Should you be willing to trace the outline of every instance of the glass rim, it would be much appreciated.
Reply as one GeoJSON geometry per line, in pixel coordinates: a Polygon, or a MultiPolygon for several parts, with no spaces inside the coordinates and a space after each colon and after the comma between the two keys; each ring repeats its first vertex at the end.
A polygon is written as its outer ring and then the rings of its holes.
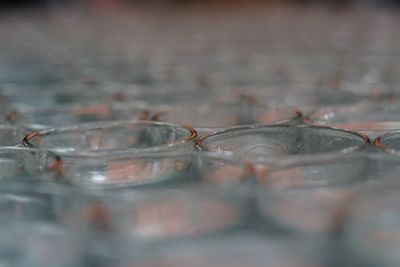
{"type": "Polygon", "coordinates": [[[66,157],[85,156],[102,155],[113,153],[133,151],[137,153],[162,151],[167,151],[169,148],[189,143],[197,138],[197,133],[195,129],[187,125],[181,125],[175,124],[141,120],[125,120],[123,121],[116,121],[98,122],[88,123],[64,127],[47,129],[40,131],[35,131],[26,135],[21,142],[23,146],[36,149],[49,150],[58,155],[66,157]],[[94,129],[98,129],[105,127],[123,126],[128,124],[133,125],[139,125],[141,124],[157,126],[166,126],[178,129],[184,130],[187,132],[187,136],[182,140],[177,141],[173,143],[160,145],[159,146],[144,148],[123,148],[106,150],[92,151],[88,150],[76,151],[61,151],[57,148],[38,147],[31,143],[31,140],[36,137],[43,138],[50,135],[55,135],[59,133],[78,131],[81,129],[89,130],[94,129]]]}
{"type": "Polygon", "coordinates": [[[399,136],[400,138],[400,130],[395,131],[389,132],[380,136],[376,137],[372,144],[376,147],[382,150],[391,154],[398,155],[400,155],[400,150],[395,149],[383,144],[383,141],[387,138],[394,136],[399,136]]]}
{"type": "MultiPolygon", "coordinates": [[[[206,151],[210,151],[209,146],[205,144],[205,141],[216,136],[221,136],[233,134],[240,134],[240,133],[248,130],[269,129],[284,128],[282,129],[297,128],[320,129],[332,131],[340,132],[355,136],[363,140],[363,144],[353,146],[339,150],[340,151],[353,151],[361,148],[366,145],[371,143],[370,139],[366,134],[338,128],[327,126],[307,124],[292,125],[288,124],[284,124],[270,125],[261,124],[259,125],[243,126],[231,127],[224,130],[219,131],[205,134],[201,136],[196,140],[195,144],[198,149],[206,151]]],[[[334,151],[332,152],[326,152],[318,153],[317,156],[325,154],[331,154],[336,152],[334,151]]],[[[304,155],[302,156],[311,157],[315,155],[304,155]]],[[[290,157],[295,156],[294,154],[290,157]]]]}

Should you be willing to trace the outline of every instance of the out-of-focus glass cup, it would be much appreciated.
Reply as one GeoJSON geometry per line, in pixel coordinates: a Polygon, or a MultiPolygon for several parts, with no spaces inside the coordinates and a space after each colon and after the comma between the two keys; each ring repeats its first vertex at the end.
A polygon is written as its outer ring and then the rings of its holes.
{"type": "Polygon", "coordinates": [[[269,165],[264,165],[260,162],[254,165],[258,173],[258,181],[262,187],[258,193],[258,209],[264,222],[269,223],[281,230],[303,234],[334,234],[341,230],[345,219],[346,207],[355,193],[364,188],[392,181],[400,169],[400,157],[378,153],[363,154],[359,152],[341,156],[325,156],[312,160],[302,159],[291,161],[282,162],[273,166],[269,165]]]}
{"type": "Polygon", "coordinates": [[[21,147],[0,147],[0,181],[21,181],[34,180],[40,177],[49,175],[51,173],[57,173],[57,166],[60,159],[58,156],[48,151],[41,150],[21,147]]]}
{"type": "Polygon", "coordinates": [[[400,189],[398,181],[364,191],[358,195],[350,206],[345,230],[344,241],[348,254],[343,260],[353,262],[353,266],[375,266],[390,267],[399,266],[400,262],[399,252],[400,250],[400,208],[400,189]]]}
{"type": "Polygon", "coordinates": [[[400,106],[391,104],[376,104],[368,103],[370,104],[365,104],[348,107],[335,107],[322,109],[311,114],[309,118],[310,123],[313,123],[319,125],[323,125],[345,129],[353,131],[361,132],[368,135],[372,139],[376,138],[376,137],[385,133],[400,129],[400,122],[399,118],[400,110],[400,106]]]}
{"type": "Polygon", "coordinates": [[[87,198],[78,191],[66,186],[54,184],[44,183],[36,181],[12,182],[3,183],[0,189],[0,221],[2,225],[9,223],[28,222],[35,222],[39,223],[43,222],[56,223],[68,228],[78,229],[82,229],[87,223],[82,215],[89,203],[87,198]]]}
{"type": "Polygon", "coordinates": [[[394,131],[396,132],[391,132],[381,136],[377,137],[374,141],[374,145],[390,153],[400,155],[400,131],[394,131]]]}
{"type": "Polygon", "coordinates": [[[226,232],[240,227],[244,220],[243,204],[242,199],[233,193],[203,186],[197,186],[181,190],[177,189],[153,190],[126,192],[119,194],[99,194],[97,202],[87,214],[90,229],[95,229],[100,234],[104,234],[116,238],[122,243],[126,242],[130,244],[149,244],[171,240],[191,238],[226,232]]]}
{"type": "Polygon", "coordinates": [[[170,152],[132,153],[112,153],[107,155],[83,157],[69,157],[65,159],[60,157],[50,165],[51,168],[47,167],[41,177],[45,181],[60,182],[75,186],[85,190],[107,190],[116,189],[125,190],[166,187],[183,188],[197,184],[206,184],[218,186],[222,188],[227,187],[232,188],[245,182],[246,171],[246,167],[243,162],[239,162],[210,153],[190,151],[174,151],[170,152]]]}
{"type": "Polygon", "coordinates": [[[178,105],[174,107],[154,107],[154,110],[159,110],[152,115],[155,120],[183,125],[192,125],[199,133],[213,132],[230,127],[234,126],[258,124],[279,124],[300,122],[302,118],[302,113],[299,111],[289,107],[270,107],[263,105],[252,105],[219,103],[221,104],[212,104],[194,105],[190,106],[186,105],[178,105]]]}
{"type": "Polygon", "coordinates": [[[57,266],[61,267],[80,266],[83,262],[84,252],[87,248],[83,242],[85,240],[79,233],[64,228],[59,224],[44,222],[18,222],[0,226],[0,265],[5,266],[21,266],[44,267],[52,267],[57,266]]]}
{"type": "Polygon", "coordinates": [[[51,108],[21,108],[10,111],[5,115],[5,120],[12,124],[21,125],[27,128],[35,130],[41,130],[50,128],[70,126],[76,124],[95,122],[140,119],[146,119],[146,115],[149,109],[141,105],[130,104],[130,106],[113,104],[97,103],[98,104],[82,105],[67,105],[51,108]]]}
{"type": "Polygon", "coordinates": [[[366,146],[369,141],[368,137],[361,134],[351,132],[327,127],[303,125],[260,125],[258,126],[235,127],[222,131],[204,135],[197,141],[197,146],[202,150],[217,152],[241,159],[252,160],[259,158],[274,160],[295,156],[308,157],[314,156],[317,158],[321,155],[329,153],[345,153],[360,149],[366,146]]]}
{"type": "Polygon", "coordinates": [[[253,99],[255,103],[262,104],[274,103],[276,105],[285,105],[293,107],[307,113],[316,109],[324,107],[342,106],[343,107],[361,103],[370,99],[365,96],[344,91],[336,90],[313,90],[302,90],[294,91],[288,88],[284,89],[281,88],[272,90],[268,90],[268,88],[246,88],[244,89],[237,89],[231,90],[230,98],[237,98],[238,96],[253,99]]]}
{"type": "Polygon", "coordinates": [[[122,267],[132,266],[145,267],[151,266],[156,267],[165,267],[169,266],[180,267],[188,266],[197,267],[240,267],[244,266],[253,267],[267,266],[276,267],[315,267],[322,266],[321,253],[319,253],[317,247],[319,243],[313,240],[301,240],[294,238],[280,239],[272,237],[267,238],[251,233],[236,232],[229,235],[182,241],[165,244],[149,248],[139,249],[135,252],[122,256],[122,267]]]}
{"type": "Polygon", "coordinates": [[[3,146],[12,146],[19,145],[22,141],[26,132],[24,129],[17,126],[10,125],[6,124],[1,124],[0,127],[0,147],[3,146]]]}
{"type": "Polygon", "coordinates": [[[50,150],[63,157],[70,156],[72,157],[81,155],[82,156],[93,154],[107,153],[124,150],[139,153],[151,151],[161,151],[165,150],[191,148],[194,140],[198,134],[191,127],[181,126],[172,124],[144,121],[117,121],[115,122],[91,123],[74,126],[53,129],[36,132],[27,135],[23,140],[23,144],[28,147],[50,150]]]}

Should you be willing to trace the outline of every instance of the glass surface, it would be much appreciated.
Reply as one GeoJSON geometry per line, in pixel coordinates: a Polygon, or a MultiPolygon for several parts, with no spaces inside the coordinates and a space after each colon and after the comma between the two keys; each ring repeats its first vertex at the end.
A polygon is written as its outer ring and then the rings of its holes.
{"type": "Polygon", "coordinates": [[[71,155],[71,156],[93,152],[104,153],[121,150],[131,150],[135,152],[141,152],[176,148],[189,147],[193,145],[192,140],[196,137],[196,133],[191,127],[182,127],[177,125],[161,123],[141,121],[118,121],[116,122],[94,123],[49,130],[33,133],[26,136],[23,142],[25,146],[43,149],[49,149],[56,152],[61,156],[71,155]]]}
{"type": "Polygon", "coordinates": [[[146,267],[150,266],[157,267],[165,267],[169,266],[180,267],[241,267],[245,266],[252,267],[259,267],[263,266],[274,267],[315,267],[322,266],[318,251],[316,248],[316,242],[308,240],[296,240],[295,238],[281,239],[271,237],[269,238],[262,237],[253,233],[239,233],[241,232],[227,236],[217,237],[164,244],[154,248],[149,249],[139,250],[134,253],[128,254],[123,257],[124,262],[123,267],[133,266],[146,267]]]}
{"type": "Polygon", "coordinates": [[[49,128],[68,126],[79,124],[94,122],[142,119],[146,119],[144,116],[148,109],[142,105],[131,104],[128,106],[120,104],[108,104],[100,102],[96,104],[78,105],[64,105],[52,108],[18,108],[5,114],[5,120],[12,124],[23,125],[28,128],[37,130],[49,128]]]}
{"type": "Polygon", "coordinates": [[[258,169],[258,181],[261,186],[258,194],[258,203],[259,211],[266,224],[270,223],[282,230],[300,233],[325,234],[335,233],[343,227],[346,213],[346,207],[355,193],[364,188],[386,183],[397,179],[400,168],[400,158],[384,154],[371,154],[354,153],[344,156],[329,156],[314,160],[306,160],[290,161],[272,166],[263,172],[261,163],[255,165],[258,169]]]}
{"type": "Polygon", "coordinates": [[[156,108],[158,107],[151,108],[158,111],[152,113],[156,116],[156,120],[184,125],[190,125],[199,131],[214,131],[216,130],[234,126],[254,124],[267,124],[294,123],[302,117],[301,112],[289,107],[269,107],[261,105],[241,104],[233,104],[222,103],[218,104],[199,104],[190,106],[186,105],[178,105],[174,107],[156,108]]]}
{"type": "Polygon", "coordinates": [[[400,122],[399,118],[400,110],[400,106],[396,104],[373,104],[356,105],[351,107],[331,108],[322,109],[310,115],[310,122],[319,125],[325,125],[355,131],[362,132],[368,135],[372,139],[380,135],[396,130],[400,129],[400,122]]]}
{"type": "Polygon", "coordinates": [[[125,190],[153,187],[172,187],[181,188],[195,184],[206,184],[217,185],[223,187],[232,187],[245,181],[244,177],[246,175],[244,163],[234,161],[208,153],[199,153],[188,151],[177,152],[131,153],[122,153],[99,156],[57,158],[44,172],[40,178],[50,181],[66,183],[83,189],[94,190],[120,189],[125,190]]]}
{"type": "Polygon", "coordinates": [[[18,266],[47,267],[61,267],[80,266],[83,256],[85,247],[82,236],[75,232],[69,231],[59,225],[50,223],[42,223],[27,222],[4,225],[0,228],[0,266],[18,266]]]}
{"type": "Polygon", "coordinates": [[[0,127],[0,147],[3,146],[13,146],[17,145],[21,143],[26,132],[25,130],[16,126],[9,125],[5,124],[1,124],[0,127]]]}
{"type": "Polygon", "coordinates": [[[395,131],[397,132],[391,132],[376,138],[374,142],[374,145],[390,153],[396,154],[400,154],[400,131],[395,131]]]}
{"type": "Polygon", "coordinates": [[[172,189],[129,192],[118,194],[100,194],[98,200],[93,206],[88,218],[92,229],[96,229],[100,232],[110,233],[121,241],[128,242],[132,244],[141,244],[169,240],[209,235],[229,231],[241,225],[243,218],[243,204],[241,198],[232,193],[197,186],[183,190],[172,189]]]}
{"type": "Polygon", "coordinates": [[[400,204],[399,185],[398,182],[375,188],[363,192],[358,196],[350,207],[349,216],[345,234],[345,243],[348,250],[348,259],[355,259],[358,265],[367,266],[375,266],[390,267],[399,266],[400,262],[399,251],[400,253],[400,237],[399,233],[400,219],[400,204]]]}
{"type": "Polygon", "coordinates": [[[353,151],[362,148],[368,142],[368,138],[351,132],[326,127],[310,126],[305,125],[293,126],[289,125],[265,126],[234,127],[223,131],[202,136],[198,142],[198,147],[203,150],[222,153],[242,159],[254,160],[258,158],[265,158],[273,160],[293,156],[316,156],[327,153],[339,152],[341,153],[353,151]]]}
{"type": "Polygon", "coordinates": [[[56,168],[59,158],[58,156],[47,151],[33,149],[21,147],[0,147],[0,180],[6,181],[10,180],[17,181],[23,181],[35,179],[43,175],[55,172],[57,172],[56,168]]]}

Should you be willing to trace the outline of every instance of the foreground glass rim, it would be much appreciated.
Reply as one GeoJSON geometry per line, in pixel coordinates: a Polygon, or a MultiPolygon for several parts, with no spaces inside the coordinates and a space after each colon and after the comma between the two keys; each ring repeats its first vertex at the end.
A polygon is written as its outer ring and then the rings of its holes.
{"type": "MultiPolygon", "coordinates": [[[[320,129],[327,130],[345,133],[355,136],[363,140],[363,144],[357,145],[352,146],[347,148],[336,151],[319,153],[315,155],[304,155],[301,157],[319,157],[326,154],[329,155],[334,153],[338,153],[349,152],[362,148],[366,145],[371,143],[369,137],[363,133],[355,132],[343,129],[332,127],[327,126],[311,125],[306,124],[294,125],[287,124],[273,125],[267,125],[263,125],[241,126],[235,127],[231,127],[224,130],[205,134],[200,137],[195,143],[197,148],[204,151],[213,151],[204,143],[209,139],[217,136],[240,134],[241,131],[252,130],[267,129],[271,129],[282,128],[283,130],[291,128],[297,128],[320,129]]],[[[296,157],[295,155],[290,157],[296,157]]]]}
{"type": "Polygon", "coordinates": [[[102,122],[94,123],[89,123],[66,127],[49,129],[40,131],[32,132],[25,136],[22,141],[22,145],[26,147],[52,151],[60,156],[87,156],[112,154],[119,151],[124,152],[134,152],[138,153],[156,151],[165,151],[171,148],[189,143],[196,139],[197,133],[195,129],[190,126],[184,125],[179,125],[168,123],[163,123],[151,121],[130,120],[128,121],[102,122]],[[127,124],[133,125],[138,124],[144,124],[156,126],[166,126],[184,130],[188,133],[185,139],[171,143],[147,148],[124,148],[107,150],[91,151],[90,150],[84,151],[77,151],[71,152],[61,151],[57,148],[38,147],[31,143],[31,140],[36,137],[43,138],[50,135],[55,135],[67,131],[75,131],[81,129],[88,129],[86,130],[105,127],[122,126],[127,124]]]}

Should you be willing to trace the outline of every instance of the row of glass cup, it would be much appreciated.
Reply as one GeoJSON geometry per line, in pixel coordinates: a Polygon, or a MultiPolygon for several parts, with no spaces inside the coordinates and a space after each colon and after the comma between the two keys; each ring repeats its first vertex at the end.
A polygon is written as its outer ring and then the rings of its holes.
{"type": "MultiPolygon", "coordinates": [[[[215,153],[192,151],[196,133],[192,129],[173,125],[151,122],[115,122],[106,124],[90,124],[29,134],[19,146],[1,148],[3,174],[12,169],[19,171],[2,178],[0,247],[4,264],[40,266],[146,266],[263,266],[267,264],[274,266],[327,266],[338,263],[335,253],[343,252],[344,266],[355,261],[374,266],[398,266],[396,237],[394,230],[399,226],[398,173],[400,158],[396,155],[368,150],[368,140],[361,135],[332,128],[303,125],[254,126],[231,129],[207,135],[196,141],[200,150],[211,150],[215,153]]],[[[384,137],[377,144],[384,147],[384,137]]]]}
{"type": "Polygon", "coordinates": [[[343,128],[364,133],[374,138],[387,132],[399,129],[397,116],[400,109],[400,105],[397,94],[365,95],[359,95],[344,91],[336,91],[322,90],[318,92],[310,91],[301,91],[295,94],[287,94],[286,90],[270,90],[258,88],[248,89],[238,89],[226,88],[220,92],[202,93],[191,91],[181,92],[169,89],[150,91],[146,92],[146,88],[136,88],[132,85],[125,88],[104,90],[100,88],[88,89],[81,93],[77,92],[68,92],[64,87],[58,92],[46,91],[37,94],[31,93],[3,92],[2,121],[29,129],[35,130],[74,125],[83,123],[134,119],[159,121],[192,126],[201,133],[219,130],[234,126],[256,124],[306,123],[343,128]]]}

